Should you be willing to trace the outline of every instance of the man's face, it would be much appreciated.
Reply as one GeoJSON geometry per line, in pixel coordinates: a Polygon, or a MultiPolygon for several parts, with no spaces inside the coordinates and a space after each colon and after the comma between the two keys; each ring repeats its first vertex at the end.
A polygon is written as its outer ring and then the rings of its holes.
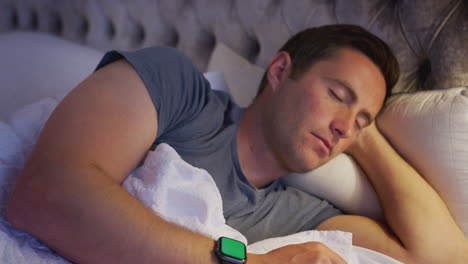
{"type": "Polygon", "coordinates": [[[268,132],[267,139],[279,161],[286,170],[292,172],[305,172],[318,167],[345,150],[368,125],[373,121],[383,104],[386,90],[384,77],[377,66],[363,54],[353,49],[344,48],[339,50],[331,57],[317,62],[297,80],[286,78],[278,84],[272,97],[272,101],[264,123],[268,132]]]}

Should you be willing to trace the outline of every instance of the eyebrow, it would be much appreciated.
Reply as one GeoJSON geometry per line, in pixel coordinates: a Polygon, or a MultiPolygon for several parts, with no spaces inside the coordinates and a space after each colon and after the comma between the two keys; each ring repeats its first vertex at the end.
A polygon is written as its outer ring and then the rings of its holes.
{"type": "MultiPolygon", "coordinates": [[[[357,96],[355,91],[349,83],[344,80],[337,79],[333,78],[329,78],[327,77],[326,79],[333,82],[337,83],[338,85],[343,87],[351,97],[352,102],[356,102],[357,100],[357,96]]],[[[368,110],[362,110],[363,114],[364,114],[368,121],[368,124],[371,124],[374,120],[374,119],[368,110]]]]}

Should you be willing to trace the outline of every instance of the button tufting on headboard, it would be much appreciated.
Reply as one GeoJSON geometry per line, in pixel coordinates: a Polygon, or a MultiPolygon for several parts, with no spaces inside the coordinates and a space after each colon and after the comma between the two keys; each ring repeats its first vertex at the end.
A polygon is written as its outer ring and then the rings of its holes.
{"type": "Polygon", "coordinates": [[[271,57],[288,37],[308,27],[336,23],[347,23],[360,25],[387,41],[395,52],[401,64],[402,75],[394,91],[428,89],[439,89],[467,85],[468,81],[468,2],[463,0],[392,1],[380,0],[345,0],[323,1],[297,0],[291,1],[277,0],[132,0],[0,0],[0,31],[23,30],[48,32],[72,41],[91,46],[101,50],[120,49],[132,50],[153,45],[168,45],[177,47],[190,56],[197,66],[204,70],[217,42],[221,42],[253,63],[266,67],[271,57]]]}
{"type": "Polygon", "coordinates": [[[135,46],[140,46],[145,40],[145,30],[142,24],[138,23],[137,22],[134,26],[134,28],[132,31],[132,38],[131,36],[132,41],[135,46]]]}
{"type": "Polygon", "coordinates": [[[6,19],[7,27],[9,26],[12,28],[17,28],[18,26],[18,14],[16,9],[14,8],[11,8],[7,9],[7,15],[3,17],[7,18],[6,19]]]}
{"type": "Polygon", "coordinates": [[[409,74],[404,77],[404,81],[411,87],[411,90],[425,90],[429,78],[432,70],[431,62],[429,58],[427,58],[429,57],[423,58],[419,64],[419,67],[413,72],[409,74]]]}
{"type": "Polygon", "coordinates": [[[32,30],[37,30],[38,28],[38,16],[37,12],[33,9],[30,9],[29,14],[29,28],[32,30]]]}
{"type": "Polygon", "coordinates": [[[116,30],[113,21],[108,19],[106,23],[106,36],[109,40],[113,40],[114,39],[116,34],[116,30]]]}
{"type": "Polygon", "coordinates": [[[261,52],[261,47],[259,41],[256,39],[252,39],[250,42],[248,50],[248,53],[246,57],[251,61],[257,61],[259,56],[261,52]]]}
{"type": "Polygon", "coordinates": [[[167,45],[176,47],[177,45],[178,47],[179,40],[179,36],[178,32],[174,29],[170,30],[172,31],[168,31],[172,34],[169,35],[171,36],[166,43],[167,45]]]}
{"type": "Polygon", "coordinates": [[[89,23],[86,17],[85,16],[81,16],[83,17],[79,18],[78,27],[77,31],[78,35],[81,39],[85,39],[89,31],[89,23]]]}
{"type": "Polygon", "coordinates": [[[63,33],[63,23],[62,19],[59,14],[55,11],[50,11],[49,15],[45,18],[49,21],[46,22],[46,32],[50,32],[56,35],[62,35],[63,33]]]}

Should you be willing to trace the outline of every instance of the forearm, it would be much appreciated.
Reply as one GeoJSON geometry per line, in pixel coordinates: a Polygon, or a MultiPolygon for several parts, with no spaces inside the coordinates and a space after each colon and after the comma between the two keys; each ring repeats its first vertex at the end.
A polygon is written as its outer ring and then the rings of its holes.
{"type": "MultiPolygon", "coordinates": [[[[214,241],[208,238],[181,228],[165,221],[151,212],[119,186],[107,177],[91,171],[86,172],[82,171],[80,177],[68,177],[67,182],[60,182],[59,177],[55,177],[47,186],[42,186],[31,177],[22,178],[14,192],[8,208],[8,215],[19,227],[36,236],[68,259],[80,263],[217,263],[213,255],[214,241]]],[[[54,171],[58,175],[61,171],[54,171]]]]}
{"type": "Polygon", "coordinates": [[[364,170],[375,189],[382,205],[387,223],[400,240],[404,247],[416,254],[429,255],[428,252],[434,253],[441,252],[450,253],[459,252],[461,247],[466,246],[466,239],[454,220],[444,202],[429,184],[394,150],[380,132],[376,128],[373,132],[364,134],[357,146],[353,148],[352,154],[364,170]]]}

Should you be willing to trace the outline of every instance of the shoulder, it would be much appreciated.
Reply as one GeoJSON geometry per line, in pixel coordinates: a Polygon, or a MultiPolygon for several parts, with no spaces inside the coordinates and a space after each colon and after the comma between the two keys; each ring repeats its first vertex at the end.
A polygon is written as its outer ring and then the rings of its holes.
{"type": "MultiPolygon", "coordinates": [[[[57,164],[67,164],[71,167],[90,166],[94,164],[120,182],[129,171],[136,167],[155,139],[157,131],[157,113],[152,105],[149,95],[143,83],[131,66],[125,60],[119,60],[92,74],[69,93],[57,107],[46,124],[38,141],[38,148],[41,153],[48,153],[36,160],[53,161],[57,164]]],[[[39,162],[45,165],[47,162],[39,162]]]]}

